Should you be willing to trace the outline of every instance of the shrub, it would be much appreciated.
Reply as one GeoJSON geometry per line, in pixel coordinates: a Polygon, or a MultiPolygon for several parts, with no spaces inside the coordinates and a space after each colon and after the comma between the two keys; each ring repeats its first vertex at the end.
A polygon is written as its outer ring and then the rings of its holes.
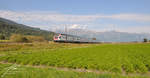
{"type": "Polygon", "coordinates": [[[1,34],[0,35],[0,40],[4,40],[5,38],[5,36],[1,34]]]}
{"type": "Polygon", "coordinates": [[[26,37],[29,41],[30,42],[44,42],[47,41],[43,38],[45,37],[38,36],[26,36],[26,37]]]}
{"type": "Polygon", "coordinates": [[[146,38],[144,38],[144,42],[148,42],[148,39],[146,38]]]}
{"type": "Polygon", "coordinates": [[[26,37],[19,34],[13,34],[10,38],[11,41],[16,42],[28,42],[28,39],[26,37]]]}

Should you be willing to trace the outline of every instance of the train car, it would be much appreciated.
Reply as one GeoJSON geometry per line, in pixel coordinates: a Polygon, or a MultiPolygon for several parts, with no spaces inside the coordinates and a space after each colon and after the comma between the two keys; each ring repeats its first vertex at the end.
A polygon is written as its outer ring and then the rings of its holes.
{"type": "Polygon", "coordinates": [[[71,35],[65,34],[56,34],[56,36],[55,34],[53,38],[54,42],[65,42],[78,43],[90,43],[95,41],[90,38],[86,38],[78,36],[71,35]]]}

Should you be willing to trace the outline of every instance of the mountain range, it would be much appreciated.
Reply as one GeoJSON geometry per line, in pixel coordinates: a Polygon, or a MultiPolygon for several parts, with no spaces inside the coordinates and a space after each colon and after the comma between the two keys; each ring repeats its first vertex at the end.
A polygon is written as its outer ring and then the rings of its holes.
{"type": "MultiPolygon", "coordinates": [[[[88,38],[95,38],[98,40],[96,41],[105,42],[134,42],[139,41],[137,42],[142,41],[143,41],[144,38],[146,38],[150,40],[150,34],[148,33],[130,33],[126,32],[112,31],[98,32],[88,30],[80,29],[68,29],[70,30],[66,30],[68,31],[67,34],[76,35],[88,38]]],[[[62,33],[67,33],[61,30],[58,30],[60,31],[56,31],[62,33]]]]}

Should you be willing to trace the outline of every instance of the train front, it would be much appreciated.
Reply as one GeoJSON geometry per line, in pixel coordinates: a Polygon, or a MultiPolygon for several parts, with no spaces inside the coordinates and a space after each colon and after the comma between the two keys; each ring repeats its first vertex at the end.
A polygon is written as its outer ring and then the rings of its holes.
{"type": "Polygon", "coordinates": [[[60,41],[60,38],[61,34],[55,34],[53,37],[53,41],[56,42],[60,41]]]}

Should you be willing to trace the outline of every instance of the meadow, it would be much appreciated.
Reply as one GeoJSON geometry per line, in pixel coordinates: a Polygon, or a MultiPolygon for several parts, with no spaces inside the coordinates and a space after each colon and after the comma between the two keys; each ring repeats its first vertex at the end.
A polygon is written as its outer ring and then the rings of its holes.
{"type": "MultiPolygon", "coordinates": [[[[0,61],[6,63],[10,63],[24,66],[25,65],[38,66],[55,67],[73,69],[82,69],[94,71],[104,72],[107,74],[95,74],[95,72],[91,73],[85,73],[87,72],[82,73],[69,71],[57,71],[62,73],[63,76],[61,78],[67,78],[65,74],[65,72],[68,76],[68,78],[72,77],[75,78],[86,78],[130,78],[130,74],[131,75],[133,75],[131,78],[142,78],[142,77],[146,78],[150,77],[149,73],[150,69],[150,44],[148,43],[133,43],[113,44],[78,44],[52,43],[31,43],[26,44],[0,44],[0,61]],[[133,76],[137,76],[138,77],[133,77],[133,76]]],[[[56,73],[52,72],[57,70],[45,69],[39,69],[33,68],[29,70],[28,67],[26,70],[30,71],[25,73],[29,74],[29,72],[33,70],[38,73],[42,72],[46,72],[45,75],[47,75],[49,71],[55,75],[56,73]]],[[[55,77],[52,78],[60,78],[55,76],[55,77]]],[[[44,76],[44,73],[40,74],[42,75],[43,74],[44,76]]]]}

